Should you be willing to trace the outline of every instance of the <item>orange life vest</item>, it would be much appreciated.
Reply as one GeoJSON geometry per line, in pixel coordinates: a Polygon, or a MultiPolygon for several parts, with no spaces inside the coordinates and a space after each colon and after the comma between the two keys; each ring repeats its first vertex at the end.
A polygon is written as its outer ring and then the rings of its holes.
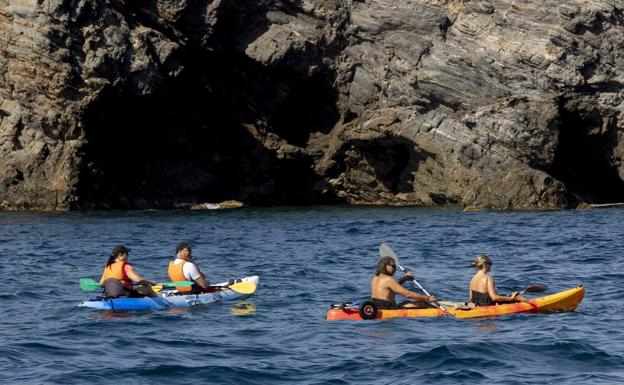
{"type": "Polygon", "coordinates": [[[126,262],[117,262],[105,267],[103,273],[101,281],[102,283],[109,279],[115,279],[121,282],[124,287],[128,289],[132,289],[132,282],[126,274],[125,271],[126,262]]]}
{"type": "MultiPolygon", "coordinates": [[[[169,263],[168,272],[169,277],[173,282],[180,281],[188,281],[183,272],[183,267],[186,262],[187,261],[183,261],[183,262],[176,265],[174,260],[169,263]]],[[[181,293],[193,291],[191,286],[176,286],[177,291],[181,293]]]]}

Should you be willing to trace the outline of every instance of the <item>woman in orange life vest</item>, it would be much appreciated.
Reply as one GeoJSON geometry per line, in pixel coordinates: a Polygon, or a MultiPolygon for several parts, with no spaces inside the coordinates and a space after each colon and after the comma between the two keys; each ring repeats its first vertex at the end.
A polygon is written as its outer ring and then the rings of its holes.
{"type": "Polygon", "coordinates": [[[156,296],[150,286],[156,283],[152,281],[146,280],[135,272],[134,268],[127,262],[130,249],[121,245],[114,247],[105,267],[102,276],[100,280],[100,284],[104,289],[106,295],[111,298],[122,297],[133,297],[156,296]],[[144,285],[133,290],[133,283],[144,285]]]}
{"type": "Polygon", "coordinates": [[[492,261],[487,255],[478,255],[470,264],[478,270],[471,280],[469,288],[470,294],[469,292],[470,303],[479,306],[487,306],[505,302],[525,302],[529,300],[522,296],[517,292],[514,292],[509,296],[497,294],[493,276],[486,274],[491,271],[492,261]]]}
{"type": "Polygon", "coordinates": [[[193,282],[193,286],[180,287],[182,286],[176,287],[177,291],[184,294],[193,294],[214,291],[206,280],[204,275],[200,270],[196,263],[192,261],[192,247],[189,243],[183,242],[177,245],[176,250],[176,259],[169,263],[168,274],[171,281],[189,281],[193,282]]]}

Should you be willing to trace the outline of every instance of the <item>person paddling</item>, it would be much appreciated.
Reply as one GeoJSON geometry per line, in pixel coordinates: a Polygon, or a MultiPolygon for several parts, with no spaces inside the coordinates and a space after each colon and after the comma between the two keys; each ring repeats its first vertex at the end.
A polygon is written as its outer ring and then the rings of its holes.
{"type": "Polygon", "coordinates": [[[488,255],[478,255],[470,264],[478,270],[472,278],[470,282],[469,293],[470,299],[470,303],[476,306],[487,306],[499,303],[520,302],[525,302],[529,300],[516,292],[514,292],[509,296],[497,294],[493,276],[487,275],[491,270],[492,262],[488,255]]]}
{"type": "Polygon", "coordinates": [[[376,274],[371,281],[371,300],[376,304],[378,309],[420,308],[432,307],[429,303],[437,301],[435,295],[426,296],[410,291],[401,285],[408,280],[413,280],[413,275],[409,272],[397,281],[393,276],[396,271],[396,263],[391,257],[385,256],[380,259],[376,269],[376,274]],[[396,303],[395,296],[397,294],[415,301],[404,301],[399,304],[396,303]]]}
{"type": "Polygon", "coordinates": [[[133,297],[156,296],[150,286],[156,283],[152,281],[146,280],[135,271],[132,265],[128,263],[129,249],[122,245],[114,247],[109,257],[100,280],[100,284],[104,289],[106,296],[110,298],[127,297],[133,297]],[[144,285],[134,289],[133,287],[133,283],[144,285]]]}
{"type": "Polygon", "coordinates": [[[190,281],[194,283],[193,285],[184,287],[180,286],[176,287],[177,291],[184,294],[193,294],[214,291],[210,286],[204,275],[200,270],[196,263],[192,259],[192,247],[189,243],[184,242],[177,244],[176,251],[176,259],[169,263],[168,272],[169,278],[173,281],[190,281]]]}

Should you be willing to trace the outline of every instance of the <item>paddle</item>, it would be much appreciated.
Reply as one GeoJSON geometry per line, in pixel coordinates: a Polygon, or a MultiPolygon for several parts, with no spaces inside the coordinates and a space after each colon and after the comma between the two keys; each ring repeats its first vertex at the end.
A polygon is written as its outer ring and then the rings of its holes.
{"type": "MultiPolygon", "coordinates": [[[[101,288],[100,284],[96,281],[92,279],[88,278],[80,278],[79,282],[81,290],[86,291],[92,291],[97,290],[101,288]]],[[[192,286],[193,283],[189,281],[180,281],[176,282],[168,282],[156,285],[151,286],[154,291],[158,291],[163,289],[164,287],[187,286],[192,286]]]]}
{"type": "MultiPolygon", "coordinates": [[[[399,262],[398,257],[390,247],[386,243],[382,243],[379,249],[379,253],[381,257],[387,256],[392,258],[394,260],[395,264],[401,271],[405,272],[406,270],[401,266],[399,262]]],[[[430,294],[419,284],[415,278],[411,281],[421,289],[425,295],[430,296],[430,294]]],[[[444,307],[440,305],[437,301],[433,301],[432,305],[440,309],[446,313],[449,314],[444,307]]]]}
{"type": "Polygon", "coordinates": [[[257,288],[257,286],[255,283],[246,281],[242,281],[226,286],[216,286],[219,287],[228,288],[238,293],[243,294],[251,294],[255,292],[257,288]]]}
{"type": "MultiPolygon", "coordinates": [[[[240,294],[251,294],[255,292],[257,287],[254,282],[241,281],[231,285],[219,286],[210,286],[217,289],[228,288],[240,294]]],[[[157,292],[165,288],[173,288],[177,286],[181,286],[185,287],[192,286],[194,282],[188,281],[178,281],[176,282],[168,282],[151,286],[153,290],[157,292]]],[[[93,291],[101,288],[100,284],[96,281],[89,278],[80,278],[80,288],[84,291],[93,291]]]]}
{"type": "Polygon", "coordinates": [[[533,285],[529,286],[523,290],[518,292],[518,296],[519,294],[520,296],[528,292],[541,292],[546,290],[545,286],[541,285],[533,285]]]}
{"type": "Polygon", "coordinates": [[[519,295],[522,295],[528,292],[541,292],[546,290],[545,286],[539,285],[532,285],[523,290],[519,292],[519,295]]]}
{"type": "MultiPolygon", "coordinates": [[[[231,284],[217,285],[209,285],[209,288],[212,288],[218,290],[226,289],[230,289],[240,294],[251,294],[255,292],[258,286],[255,283],[246,281],[242,281],[231,284]]],[[[187,284],[183,285],[177,285],[178,282],[172,282],[170,283],[166,283],[166,285],[177,286],[192,286],[187,284]]],[[[192,284],[192,282],[186,281],[181,281],[183,282],[192,284]]]]}
{"type": "MultiPolygon", "coordinates": [[[[258,286],[255,283],[246,281],[240,281],[242,282],[237,282],[233,284],[217,285],[209,285],[209,289],[210,288],[218,290],[226,289],[230,289],[240,294],[251,294],[255,292],[258,286]]],[[[189,285],[176,285],[180,282],[171,282],[166,285],[172,284],[174,286],[191,286],[189,285]]],[[[187,282],[186,280],[182,282],[187,282]]]]}

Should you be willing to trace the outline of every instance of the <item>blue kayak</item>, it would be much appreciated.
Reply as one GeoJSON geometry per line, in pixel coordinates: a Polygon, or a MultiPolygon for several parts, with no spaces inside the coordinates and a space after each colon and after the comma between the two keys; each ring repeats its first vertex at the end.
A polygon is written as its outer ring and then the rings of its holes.
{"type": "MultiPolygon", "coordinates": [[[[94,298],[80,303],[79,306],[92,308],[102,310],[160,310],[172,307],[187,307],[218,302],[236,300],[246,298],[252,294],[243,294],[235,291],[227,287],[228,282],[214,285],[217,290],[209,293],[181,295],[174,290],[164,290],[157,293],[158,297],[124,298],[120,298],[110,299],[99,297],[94,298]]],[[[259,276],[241,277],[241,281],[254,283],[257,287],[259,280],[259,276]]]]}

